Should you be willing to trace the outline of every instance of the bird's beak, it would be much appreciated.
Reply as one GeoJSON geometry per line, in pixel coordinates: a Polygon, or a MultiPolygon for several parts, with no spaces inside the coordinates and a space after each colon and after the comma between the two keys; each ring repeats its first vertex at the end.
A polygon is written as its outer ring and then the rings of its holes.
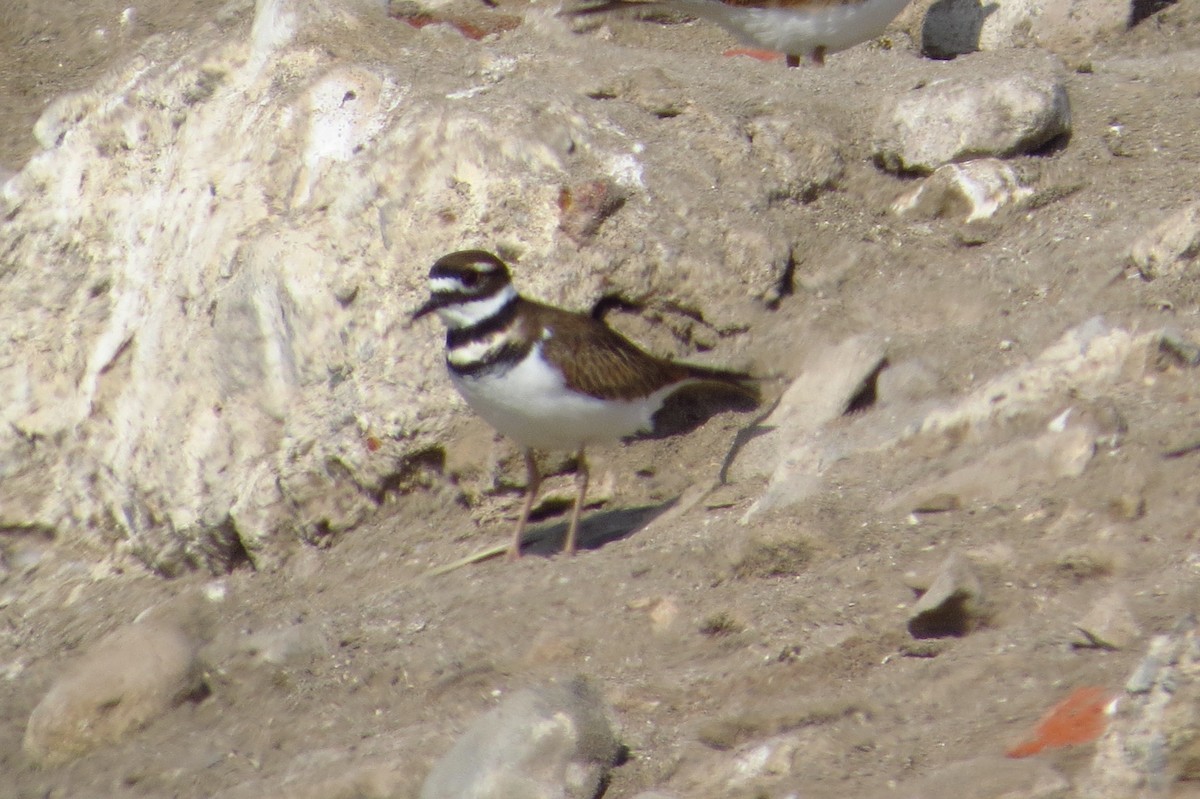
{"type": "Polygon", "coordinates": [[[412,312],[409,321],[411,323],[439,309],[445,302],[436,294],[430,296],[426,303],[412,312]]]}

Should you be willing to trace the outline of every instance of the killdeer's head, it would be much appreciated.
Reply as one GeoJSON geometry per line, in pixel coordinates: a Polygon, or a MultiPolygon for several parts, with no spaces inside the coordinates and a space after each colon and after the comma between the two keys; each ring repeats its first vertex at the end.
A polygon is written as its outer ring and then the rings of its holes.
{"type": "Polygon", "coordinates": [[[480,250],[468,250],[449,254],[436,261],[429,273],[430,299],[412,314],[414,320],[436,311],[450,330],[469,328],[494,317],[517,297],[507,266],[496,255],[480,250]]]}

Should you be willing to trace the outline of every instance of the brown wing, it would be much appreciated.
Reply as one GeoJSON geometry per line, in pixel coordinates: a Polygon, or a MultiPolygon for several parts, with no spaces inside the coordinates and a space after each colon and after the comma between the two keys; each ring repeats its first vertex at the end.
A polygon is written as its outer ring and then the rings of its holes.
{"type": "Polygon", "coordinates": [[[687,367],[650,355],[602,323],[590,317],[531,302],[537,313],[528,315],[531,322],[537,321],[550,337],[543,339],[543,350],[547,358],[563,366],[568,386],[580,392],[597,398],[630,400],[648,395],[666,386],[689,379],[692,375],[687,367]]]}

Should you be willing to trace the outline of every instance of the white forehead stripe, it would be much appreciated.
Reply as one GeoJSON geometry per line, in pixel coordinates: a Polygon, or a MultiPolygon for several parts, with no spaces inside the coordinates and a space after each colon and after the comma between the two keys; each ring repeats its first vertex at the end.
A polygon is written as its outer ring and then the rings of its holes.
{"type": "Polygon", "coordinates": [[[445,277],[433,277],[429,279],[428,286],[431,293],[450,293],[464,290],[462,283],[457,278],[445,277]]]}
{"type": "Polygon", "coordinates": [[[500,291],[494,295],[473,300],[456,303],[442,307],[437,312],[446,325],[451,328],[463,328],[470,327],[495,315],[509,302],[516,298],[516,292],[512,285],[508,284],[500,291]]]}

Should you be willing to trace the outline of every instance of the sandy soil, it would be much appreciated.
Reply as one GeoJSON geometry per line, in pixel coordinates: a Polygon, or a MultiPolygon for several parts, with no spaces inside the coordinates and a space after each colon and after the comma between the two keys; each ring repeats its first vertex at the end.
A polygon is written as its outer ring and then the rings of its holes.
{"type": "MultiPolygon", "coordinates": [[[[0,796],[205,796],[249,782],[277,787],[289,774],[338,774],[351,762],[402,753],[412,794],[431,765],[473,718],[514,689],[578,671],[596,679],[614,708],[631,759],[615,771],[607,796],[619,799],[659,785],[689,796],[733,758],[725,749],[791,729],[802,745],[791,772],[752,796],[860,797],[980,754],[1001,754],[1074,686],[1119,686],[1143,652],[1145,639],[1197,608],[1199,453],[1170,458],[1163,454],[1200,437],[1199,374],[1165,359],[1148,363],[1103,396],[1084,399],[1124,422],[1119,446],[1102,449],[1080,479],[1024,485],[1001,502],[913,519],[888,501],[914,485],[979,456],[987,447],[904,447],[839,462],[819,497],[749,528],[738,523],[758,485],[736,485],[691,505],[689,487],[713,479],[746,416],[723,413],[689,436],[611,448],[596,454],[592,470],[602,504],[587,516],[580,557],[546,557],[565,528],[560,502],[540,524],[547,541],[517,565],[493,561],[428,579],[427,569],[506,538],[519,498],[520,460],[503,448],[513,486],[466,506],[451,473],[388,503],[369,525],[298,555],[277,572],[159,579],[131,567],[100,569],[49,541],[0,533],[4,567],[0,574],[0,796]],[[68,659],[109,631],[170,596],[218,578],[226,588],[205,698],[184,705],[125,741],[57,769],[33,770],[21,755],[21,737],[30,712],[68,659]],[[906,633],[913,576],[930,574],[951,550],[970,554],[989,598],[986,623],[968,636],[917,644],[906,633]],[[1077,648],[1074,622],[1114,589],[1126,596],[1144,636],[1126,651],[1077,648]],[[782,538],[795,544],[785,549],[754,543],[782,538]]],[[[1129,330],[1200,329],[1200,283],[1192,276],[1145,282],[1127,277],[1120,257],[1134,238],[1195,195],[1200,149],[1200,14],[1186,1],[1098,48],[1069,79],[1076,131],[1068,145],[1042,158],[1063,191],[1034,212],[1009,218],[968,247],[951,222],[913,225],[874,212],[880,195],[902,187],[866,162],[853,165],[844,190],[803,209],[814,221],[813,251],[796,266],[799,277],[821,273],[820,252],[833,240],[860,239],[865,255],[816,292],[802,288],[748,322],[758,362],[777,367],[799,331],[830,339],[886,319],[894,360],[918,359],[933,369],[948,400],[1038,353],[1068,328],[1098,314],[1129,330]]],[[[126,35],[114,26],[124,3],[91,0],[75,7],[28,2],[0,9],[0,166],[16,170],[34,149],[30,129],[48,98],[76,87],[155,31],[184,29],[210,11],[212,2],[146,2],[126,35]]],[[[717,32],[632,23],[616,29],[619,40],[695,50],[723,46],[717,32]]],[[[493,443],[485,428],[468,422],[450,451],[466,462],[493,443]]],[[[876,50],[831,57],[828,70],[855,69],[869,82],[876,50]]],[[[1091,750],[1086,746],[1043,755],[1070,776],[1087,765],[1091,750]]],[[[997,434],[998,441],[1028,433],[1046,419],[1024,419],[997,434]]],[[[563,497],[572,479],[565,472],[550,487],[563,497]]]]}

